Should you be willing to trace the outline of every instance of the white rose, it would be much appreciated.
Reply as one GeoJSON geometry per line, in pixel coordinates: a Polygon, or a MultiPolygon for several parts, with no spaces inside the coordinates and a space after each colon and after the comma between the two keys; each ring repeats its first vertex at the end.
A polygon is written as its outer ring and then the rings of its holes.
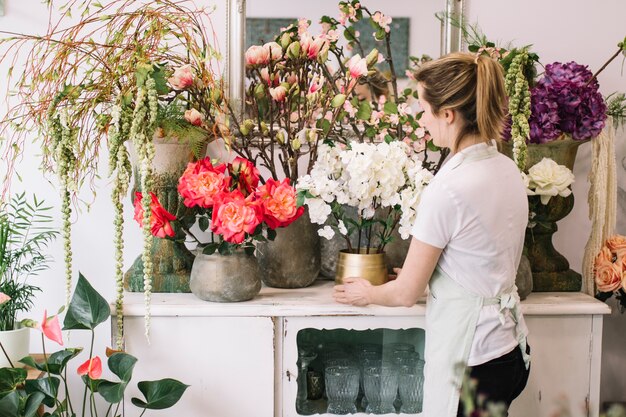
{"type": "Polygon", "coordinates": [[[541,199],[542,204],[546,205],[552,196],[558,196],[567,197],[572,193],[569,187],[574,181],[574,175],[567,167],[557,164],[554,160],[547,158],[543,158],[540,162],[531,167],[528,174],[529,182],[529,189],[532,190],[530,195],[539,195],[541,199]]]}

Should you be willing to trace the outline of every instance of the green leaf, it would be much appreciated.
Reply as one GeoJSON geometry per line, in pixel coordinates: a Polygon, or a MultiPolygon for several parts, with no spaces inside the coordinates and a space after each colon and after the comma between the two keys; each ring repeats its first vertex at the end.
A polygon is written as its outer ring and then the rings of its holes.
{"type": "Polygon", "coordinates": [[[105,299],[92,287],[82,274],[79,273],[79,279],[67,312],[64,321],[64,330],[79,329],[92,329],[109,318],[110,312],[109,306],[105,299]]]}
{"type": "Polygon", "coordinates": [[[108,360],[108,366],[110,370],[124,382],[129,382],[132,377],[133,369],[138,359],[133,356],[123,352],[118,352],[110,356],[108,360]]]}
{"type": "Polygon", "coordinates": [[[26,380],[24,386],[25,384],[25,389],[28,394],[38,392],[42,393],[46,396],[42,401],[45,405],[52,408],[55,404],[56,393],[59,391],[60,379],[56,377],[47,377],[39,379],[31,380],[26,380]]]}
{"type": "Polygon", "coordinates": [[[205,232],[209,227],[209,222],[208,218],[203,216],[204,217],[200,217],[198,221],[200,230],[203,232],[205,232]]]}
{"type": "Polygon", "coordinates": [[[147,401],[143,401],[137,398],[132,398],[131,400],[133,404],[141,408],[154,409],[165,409],[171,407],[177,403],[185,391],[189,386],[182,383],[174,379],[168,378],[156,381],[142,381],[138,383],[138,387],[147,401]]]}
{"type": "Polygon", "coordinates": [[[44,393],[36,392],[29,395],[26,401],[24,412],[24,417],[34,417],[38,415],[37,413],[40,406],[45,397],[44,393]]]}
{"type": "Polygon", "coordinates": [[[17,391],[11,391],[5,394],[0,394],[0,416],[6,416],[10,417],[14,416],[18,416],[20,395],[17,391]]]}
{"type": "Polygon", "coordinates": [[[267,232],[267,236],[268,240],[269,240],[273,241],[276,237],[277,233],[274,229],[270,229],[268,228],[267,232]]]}
{"type": "Polygon", "coordinates": [[[159,65],[155,65],[153,73],[151,75],[155,82],[157,94],[161,95],[165,95],[169,93],[170,89],[168,86],[164,70],[163,72],[163,67],[159,65]]]}
{"type": "MultiPolygon", "coordinates": [[[[82,352],[83,348],[67,348],[60,351],[55,352],[51,354],[47,361],[48,368],[49,372],[53,374],[60,375],[63,371],[69,360],[77,356],[82,352]]],[[[40,365],[46,370],[46,362],[40,365]]]]}
{"type": "Polygon", "coordinates": [[[218,244],[214,243],[212,243],[206,245],[203,250],[202,253],[206,255],[213,255],[216,251],[218,247],[218,244]]]}
{"type": "Polygon", "coordinates": [[[367,121],[371,119],[372,109],[370,103],[364,100],[360,102],[358,110],[356,114],[356,116],[358,119],[367,121]]]}
{"type": "Polygon", "coordinates": [[[27,370],[20,368],[0,368],[0,393],[9,391],[14,390],[16,386],[22,384],[26,380],[27,374],[27,370]]]}
{"type": "Polygon", "coordinates": [[[119,403],[123,398],[125,389],[127,385],[125,382],[113,382],[106,380],[100,380],[98,387],[98,391],[103,398],[108,402],[114,404],[119,403]]]}
{"type": "Polygon", "coordinates": [[[387,101],[384,105],[384,109],[385,113],[390,114],[398,114],[398,107],[396,103],[389,101],[387,101]]]}

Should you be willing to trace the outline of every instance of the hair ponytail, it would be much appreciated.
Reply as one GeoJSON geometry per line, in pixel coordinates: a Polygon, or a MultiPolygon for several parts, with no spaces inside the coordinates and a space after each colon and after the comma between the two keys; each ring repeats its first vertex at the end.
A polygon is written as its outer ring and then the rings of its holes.
{"type": "Polygon", "coordinates": [[[461,117],[464,123],[454,144],[454,151],[466,135],[476,135],[481,137],[486,141],[493,139],[500,140],[506,115],[506,94],[503,70],[499,64],[487,56],[458,52],[447,55],[423,65],[415,75],[416,80],[422,84],[424,93],[423,99],[429,103],[435,116],[445,109],[455,110],[461,117]]]}

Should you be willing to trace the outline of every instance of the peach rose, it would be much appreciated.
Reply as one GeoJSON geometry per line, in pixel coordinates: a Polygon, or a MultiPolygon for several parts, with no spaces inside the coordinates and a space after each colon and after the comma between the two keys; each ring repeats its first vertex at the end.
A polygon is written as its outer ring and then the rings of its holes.
{"type": "Polygon", "coordinates": [[[185,120],[194,126],[201,126],[204,120],[204,116],[197,110],[192,108],[193,109],[186,110],[184,114],[184,116],[185,120]]]}
{"type": "Polygon", "coordinates": [[[190,64],[188,64],[176,69],[173,74],[172,77],[168,78],[168,82],[177,90],[182,90],[193,85],[193,75],[190,64]]]}
{"type": "Polygon", "coordinates": [[[263,209],[263,218],[270,228],[274,229],[287,226],[301,216],[304,211],[304,207],[297,207],[297,200],[295,190],[290,184],[289,178],[280,182],[270,178],[265,184],[257,189],[257,196],[261,202],[263,209]]]}
{"type": "Polygon", "coordinates": [[[227,193],[221,193],[216,200],[213,210],[211,226],[212,232],[223,236],[224,240],[228,242],[237,244],[241,243],[245,240],[246,234],[252,234],[255,230],[262,220],[262,210],[252,194],[247,198],[238,190],[227,193]]]}
{"type": "Polygon", "coordinates": [[[211,208],[214,204],[214,197],[228,189],[230,182],[230,177],[225,176],[226,165],[222,164],[214,167],[208,157],[194,163],[189,163],[185,171],[179,180],[178,191],[184,199],[183,204],[187,207],[191,207],[198,206],[204,208],[211,208]]]}
{"type": "Polygon", "coordinates": [[[611,252],[615,254],[619,257],[621,257],[626,254],[626,237],[619,235],[613,235],[606,240],[605,245],[611,252]]]}
{"type": "Polygon", "coordinates": [[[264,48],[263,46],[253,45],[246,51],[244,56],[246,65],[249,66],[260,65],[264,65],[268,64],[270,57],[270,48],[264,48]]]}
{"type": "Polygon", "coordinates": [[[599,292],[611,292],[619,288],[622,283],[622,268],[621,261],[619,264],[613,263],[613,255],[607,247],[603,247],[599,254],[596,257],[594,264],[594,274],[597,287],[599,292]]]}

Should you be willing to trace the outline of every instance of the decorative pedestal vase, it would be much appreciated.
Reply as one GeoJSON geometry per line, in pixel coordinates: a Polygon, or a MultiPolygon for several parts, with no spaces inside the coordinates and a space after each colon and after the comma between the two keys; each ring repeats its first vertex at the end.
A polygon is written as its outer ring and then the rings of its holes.
{"type": "MultiPolygon", "coordinates": [[[[531,266],[533,278],[533,291],[539,292],[562,291],[580,291],[582,286],[582,276],[569,268],[569,264],[566,258],[556,251],[552,243],[552,236],[557,230],[556,222],[562,219],[570,213],[574,204],[574,198],[573,194],[568,197],[552,197],[547,205],[540,204],[538,195],[529,197],[529,203],[535,214],[533,220],[535,227],[527,229],[524,243],[531,266]]],[[[545,157],[553,160],[558,164],[573,169],[578,147],[586,141],[576,141],[565,135],[550,142],[541,144],[529,144],[528,148],[526,165],[527,169],[539,162],[545,157]]],[[[508,156],[512,155],[511,144],[504,142],[502,152],[508,156]]]]}
{"type": "Polygon", "coordinates": [[[241,250],[229,255],[221,255],[217,254],[209,255],[198,253],[193,264],[189,285],[192,293],[202,300],[216,302],[238,302],[253,299],[261,290],[261,274],[257,259],[241,250]]]}
{"type": "Polygon", "coordinates": [[[0,368],[8,367],[12,366],[6,356],[7,354],[13,366],[19,367],[24,366],[17,361],[29,355],[30,331],[30,327],[23,327],[14,330],[0,331],[0,341],[5,352],[0,349],[0,368]]]}
{"type": "Polygon", "coordinates": [[[311,223],[307,211],[302,216],[288,226],[276,229],[276,238],[272,241],[257,244],[257,257],[262,274],[261,278],[265,285],[277,288],[302,288],[311,285],[319,275],[321,265],[320,238],[317,232],[317,225],[311,223]]]}
{"type": "Polygon", "coordinates": [[[518,293],[521,300],[526,299],[528,295],[532,292],[533,288],[533,278],[531,266],[529,259],[526,255],[522,255],[520,261],[517,271],[515,283],[518,289],[518,293]]]}
{"type": "Polygon", "coordinates": [[[385,253],[367,253],[366,248],[361,248],[359,253],[351,253],[346,250],[341,250],[338,255],[337,270],[335,280],[338,284],[342,283],[344,278],[351,277],[359,277],[367,280],[374,285],[381,285],[388,281],[388,275],[387,266],[385,258],[385,253]]]}
{"type": "MultiPolygon", "coordinates": [[[[154,192],[165,209],[172,214],[176,214],[185,207],[179,207],[179,198],[177,188],[178,180],[184,171],[188,162],[193,160],[193,153],[189,144],[185,142],[180,143],[177,139],[155,138],[155,157],[153,162],[154,176],[154,192]]],[[[151,255],[154,268],[153,273],[152,292],[190,292],[189,285],[189,278],[194,258],[193,254],[182,244],[163,239],[155,238],[152,240],[151,255]]],[[[139,292],[144,291],[143,274],[143,262],[140,254],[125,275],[125,287],[128,291],[139,292]]],[[[135,184],[132,195],[134,200],[134,191],[140,191],[139,179],[134,151],[131,146],[131,157],[134,167],[135,184]]]]}

